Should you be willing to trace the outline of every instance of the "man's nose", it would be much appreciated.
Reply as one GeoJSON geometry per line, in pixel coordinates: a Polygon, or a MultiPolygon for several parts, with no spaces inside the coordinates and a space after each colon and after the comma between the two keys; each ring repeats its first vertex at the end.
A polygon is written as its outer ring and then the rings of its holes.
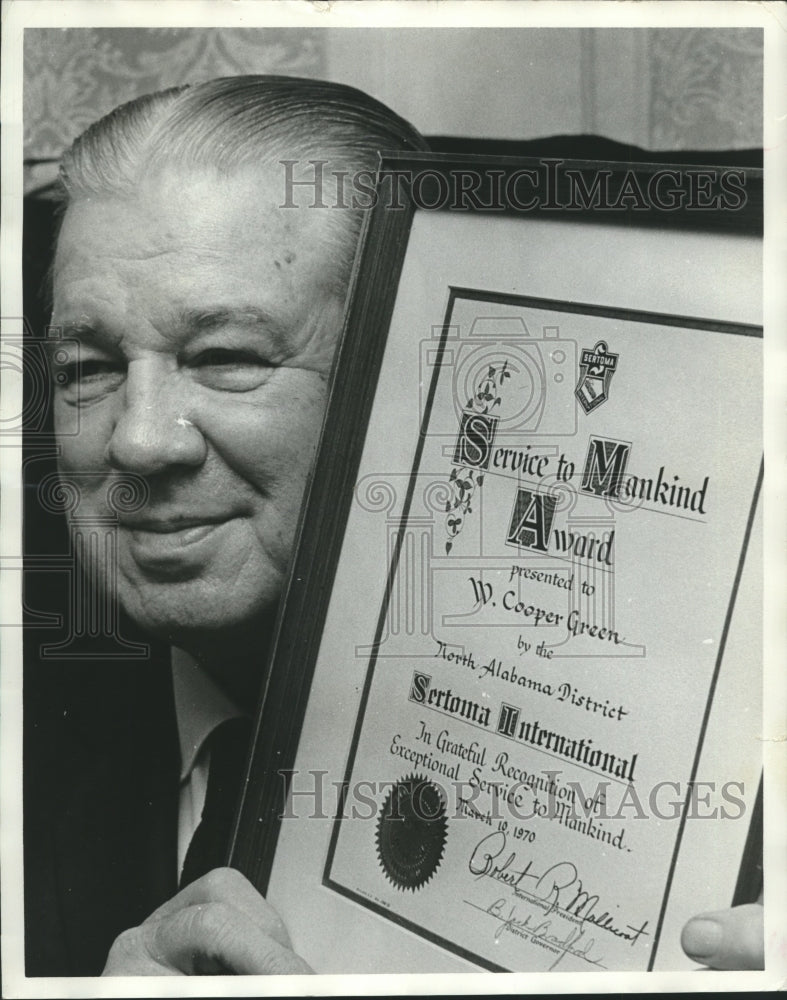
{"type": "Polygon", "coordinates": [[[140,361],[129,363],[125,384],[120,391],[118,402],[120,409],[106,451],[107,460],[113,468],[143,475],[153,475],[173,466],[200,466],[206,458],[207,445],[203,434],[187,415],[191,411],[190,386],[181,384],[179,373],[167,369],[161,364],[140,361]]]}

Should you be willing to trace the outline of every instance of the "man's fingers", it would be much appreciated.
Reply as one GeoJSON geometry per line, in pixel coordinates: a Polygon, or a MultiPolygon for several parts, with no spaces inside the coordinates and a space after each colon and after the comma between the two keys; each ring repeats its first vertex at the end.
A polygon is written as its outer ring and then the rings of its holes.
{"type": "Polygon", "coordinates": [[[275,911],[242,874],[232,868],[220,868],[212,871],[190,884],[164,903],[147,918],[144,923],[152,923],[173,915],[180,910],[190,906],[213,903],[224,903],[237,909],[269,936],[286,948],[291,948],[291,942],[285,926],[275,911]]]}
{"type": "Polygon", "coordinates": [[[307,974],[311,971],[303,960],[270,936],[254,922],[237,918],[239,913],[226,903],[213,903],[208,905],[191,906],[146,928],[147,945],[152,957],[166,955],[170,963],[187,975],[230,973],[245,975],[268,975],[307,974]]]}
{"type": "Polygon", "coordinates": [[[764,957],[763,907],[757,904],[747,904],[726,910],[703,914],[690,920],[684,927],[681,939],[682,948],[691,959],[712,968],[727,970],[764,969],[764,957]]]}
{"type": "Polygon", "coordinates": [[[110,952],[103,975],[213,975],[217,974],[262,975],[310,974],[311,970],[302,959],[268,935],[254,922],[227,903],[214,903],[188,906],[152,922],[147,922],[119,936],[110,952]]]}
{"type": "Polygon", "coordinates": [[[231,869],[215,869],[188,886],[157,909],[143,924],[120,935],[110,951],[103,975],[177,975],[246,974],[268,975],[307,974],[311,971],[304,961],[292,952],[288,934],[278,914],[241,874],[231,869]]]}

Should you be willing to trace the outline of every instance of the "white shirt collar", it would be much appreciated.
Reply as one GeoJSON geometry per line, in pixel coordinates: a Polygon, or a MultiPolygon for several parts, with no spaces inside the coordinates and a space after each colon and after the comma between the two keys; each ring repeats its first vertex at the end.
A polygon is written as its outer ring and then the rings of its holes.
{"type": "Polygon", "coordinates": [[[179,648],[172,647],[172,672],[174,699],[179,741],[181,766],[180,777],[181,783],[189,777],[201,748],[212,731],[224,720],[244,715],[206,674],[191,655],[179,648]]]}

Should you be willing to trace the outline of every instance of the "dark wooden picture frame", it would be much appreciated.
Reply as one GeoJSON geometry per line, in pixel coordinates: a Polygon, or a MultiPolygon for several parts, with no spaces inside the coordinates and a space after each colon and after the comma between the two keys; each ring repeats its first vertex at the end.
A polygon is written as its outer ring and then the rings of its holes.
{"type": "MultiPolygon", "coordinates": [[[[738,233],[759,237],[762,231],[762,172],[749,168],[468,156],[447,154],[383,155],[377,179],[378,202],[369,210],[354,272],[341,343],[336,359],[321,442],[301,512],[298,541],[281,605],[256,723],[254,743],[228,858],[265,893],[271,874],[288,790],[287,775],[293,769],[365,439],[413,219],[417,212],[462,210],[561,221],[601,223],[608,227],[738,233]],[[648,202],[656,178],[667,170],[687,184],[681,204],[668,210],[648,202]],[[500,193],[517,173],[530,182],[527,208],[500,193]],[[600,174],[622,204],[614,207],[613,198],[593,197],[593,185],[600,174]],[[472,174],[479,178],[470,198],[458,203],[463,191],[455,178],[472,174]],[[539,190],[531,180],[536,173],[548,186],[539,190]],[[415,191],[411,180],[414,176],[421,178],[415,191]]],[[[736,903],[756,893],[761,820],[752,817],[745,864],[739,876],[736,903]]],[[[758,329],[730,323],[730,332],[759,336],[758,329]]],[[[655,317],[662,323],[678,325],[665,313],[655,317]]],[[[691,319],[692,326],[703,328],[704,320],[691,319]]],[[[576,310],[594,309],[578,302],[576,310]]],[[[636,311],[622,309],[632,320],[636,311]]],[[[704,328],[719,329],[717,322],[704,328]]]]}

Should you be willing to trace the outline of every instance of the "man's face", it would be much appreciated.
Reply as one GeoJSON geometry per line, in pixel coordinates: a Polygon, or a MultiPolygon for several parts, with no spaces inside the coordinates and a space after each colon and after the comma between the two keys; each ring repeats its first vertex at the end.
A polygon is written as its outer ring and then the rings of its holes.
{"type": "Polygon", "coordinates": [[[55,258],[53,323],[80,346],[56,372],[55,422],[61,445],[60,473],[79,485],[81,499],[76,515],[89,533],[89,521],[112,513],[110,488],[129,473],[144,478],[150,494],[141,510],[118,515],[116,571],[102,543],[92,560],[104,587],[117,587],[121,603],[140,625],[179,642],[202,630],[228,629],[249,623],[276,603],[289,557],[304,486],[313,457],[326,399],[326,382],[338,336],[343,304],[332,290],[333,271],[325,249],[325,212],[277,208],[283,199],[278,176],[257,170],[220,178],[211,173],[162,174],[129,198],[115,196],[77,201],[67,211],[55,258]]]}

